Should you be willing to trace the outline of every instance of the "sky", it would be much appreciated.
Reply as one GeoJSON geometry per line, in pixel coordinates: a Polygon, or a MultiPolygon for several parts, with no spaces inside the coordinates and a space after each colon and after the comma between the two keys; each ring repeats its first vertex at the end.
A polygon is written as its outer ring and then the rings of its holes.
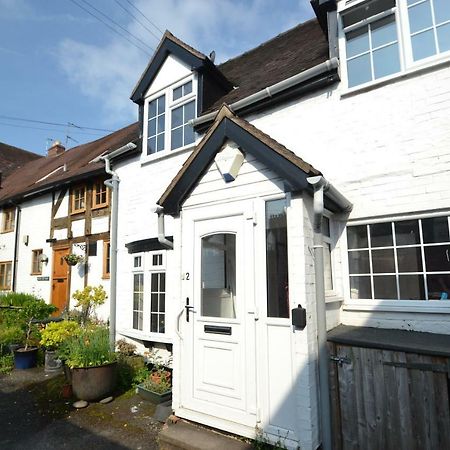
{"type": "Polygon", "coordinates": [[[308,0],[0,0],[0,141],[44,155],[51,140],[59,140],[69,148],[94,140],[137,120],[137,107],[129,98],[132,90],[152,55],[165,29],[205,54],[216,51],[216,63],[220,63],[246,51],[290,28],[314,16],[308,0]]]}

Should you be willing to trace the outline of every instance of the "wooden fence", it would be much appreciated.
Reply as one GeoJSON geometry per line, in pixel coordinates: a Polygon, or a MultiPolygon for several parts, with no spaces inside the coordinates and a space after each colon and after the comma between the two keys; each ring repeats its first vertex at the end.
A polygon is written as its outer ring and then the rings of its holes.
{"type": "Polygon", "coordinates": [[[449,388],[450,358],[446,356],[429,355],[389,349],[361,347],[334,342],[329,342],[331,357],[330,374],[334,436],[334,449],[339,450],[450,450],[450,425],[449,388]]]}

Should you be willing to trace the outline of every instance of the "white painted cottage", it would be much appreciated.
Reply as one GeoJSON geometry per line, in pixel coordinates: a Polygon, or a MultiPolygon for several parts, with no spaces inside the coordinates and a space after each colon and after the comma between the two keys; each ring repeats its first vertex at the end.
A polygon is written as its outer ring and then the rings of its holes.
{"type": "Polygon", "coordinates": [[[425,344],[431,334],[450,335],[450,253],[448,175],[450,168],[450,4],[444,0],[312,0],[317,19],[299,25],[236,58],[217,65],[214,60],[166,32],[131,96],[139,111],[139,141],[136,149],[125,140],[105,156],[107,172],[112,175],[111,274],[112,324],[119,336],[173,355],[173,409],[178,416],[250,438],[260,429],[272,442],[280,438],[290,448],[330,448],[327,331],[336,328],[412,330],[415,342],[425,344]]]}
{"type": "Polygon", "coordinates": [[[450,6],[442,0],[313,0],[314,18],[235,58],[218,65],[214,61],[167,32],[130,97],[138,106],[143,152],[111,162],[120,180],[117,289],[117,332],[147,346],[173,350],[174,387],[173,408],[178,416],[251,438],[259,427],[274,441],[281,435],[289,447],[306,449],[327,448],[326,396],[318,393],[326,387],[325,312],[327,330],[339,325],[390,328],[450,334],[450,271],[449,198],[446,179],[450,166],[450,6]],[[296,320],[300,303],[306,310],[306,327],[296,320]]]}

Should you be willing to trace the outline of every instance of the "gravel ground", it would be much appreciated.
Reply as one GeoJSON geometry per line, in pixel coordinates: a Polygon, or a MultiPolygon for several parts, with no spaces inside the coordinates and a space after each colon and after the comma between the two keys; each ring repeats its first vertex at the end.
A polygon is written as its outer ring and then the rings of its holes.
{"type": "Polygon", "coordinates": [[[156,406],[141,399],[131,391],[121,394],[108,404],[92,403],[86,408],[77,410],[72,406],[74,399],[63,399],[61,393],[65,381],[63,375],[46,375],[41,367],[22,371],[14,371],[9,375],[0,375],[0,449],[17,450],[81,449],[89,447],[97,449],[158,449],[156,438],[162,424],[152,419],[156,406]]]}

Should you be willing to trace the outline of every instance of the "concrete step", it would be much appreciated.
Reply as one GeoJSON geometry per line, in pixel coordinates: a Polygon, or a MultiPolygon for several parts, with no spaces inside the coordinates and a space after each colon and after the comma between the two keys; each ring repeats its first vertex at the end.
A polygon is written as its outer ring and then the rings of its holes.
{"type": "Polygon", "coordinates": [[[182,420],[177,420],[174,424],[170,419],[159,434],[158,441],[160,450],[248,450],[253,449],[251,445],[235,438],[200,426],[196,424],[182,420]]]}

